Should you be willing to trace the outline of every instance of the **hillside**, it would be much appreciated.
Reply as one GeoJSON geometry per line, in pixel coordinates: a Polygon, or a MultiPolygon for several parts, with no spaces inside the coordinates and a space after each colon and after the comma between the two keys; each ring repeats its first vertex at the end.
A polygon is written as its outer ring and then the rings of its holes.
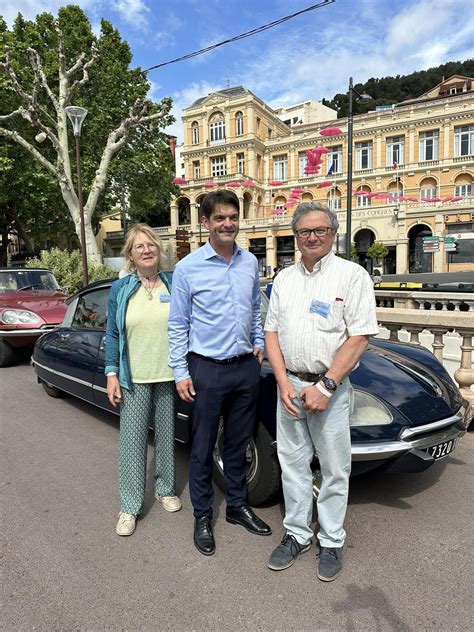
{"type": "MultiPolygon", "coordinates": [[[[388,105],[419,97],[445,79],[455,74],[474,77],[474,59],[470,59],[463,62],[450,62],[427,70],[414,72],[408,75],[397,75],[396,77],[370,78],[365,84],[359,83],[354,86],[359,93],[367,93],[373,98],[370,102],[354,102],[353,114],[364,113],[379,105],[388,105]]],[[[338,118],[348,116],[348,95],[338,93],[330,100],[322,99],[324,104],[338,111],[338,118]]]]}

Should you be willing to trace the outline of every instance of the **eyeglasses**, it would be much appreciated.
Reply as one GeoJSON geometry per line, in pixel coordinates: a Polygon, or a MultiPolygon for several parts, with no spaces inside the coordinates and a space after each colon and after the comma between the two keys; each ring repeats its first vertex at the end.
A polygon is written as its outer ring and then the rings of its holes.
{"type": "Polygon", "coordinates": [[[320,237],[326,236],[332,229],[331,227],[318,227],[313,229],[306,228],[300,229],[295,231],[298,238],[304,239],[308,239],[313,232],[315,236],[320,237]]]}
{"type": "Polygon", "coordinates": [[[133,246],[133,251],[137,253],[142,254],[145,250],[145,248],[150,251],[155,253],[158,249],[158,245],[155,243],[148,243],[146,244],[137,244],[133,246]]]}

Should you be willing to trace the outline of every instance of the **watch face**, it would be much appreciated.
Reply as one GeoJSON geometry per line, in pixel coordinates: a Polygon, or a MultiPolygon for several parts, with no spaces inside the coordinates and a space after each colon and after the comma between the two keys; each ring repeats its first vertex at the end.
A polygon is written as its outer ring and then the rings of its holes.
{"type": "Polygon", "coordinates": [[[320,379],[324,384],[328,390],[332,391],[336,391],[337,387],[337,386],[336,382],[332,379],[324,376],[320,379]]]}

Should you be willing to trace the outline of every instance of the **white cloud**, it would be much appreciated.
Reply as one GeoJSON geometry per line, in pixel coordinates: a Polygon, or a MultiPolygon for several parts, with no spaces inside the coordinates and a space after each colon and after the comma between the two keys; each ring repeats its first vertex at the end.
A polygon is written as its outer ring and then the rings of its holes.
{"type": "Polygon", "coordinates": [[[163,97],[163,91],[162,86],[158,83],[152,80],[148,79],[150,86],[147,97],[151,100],[157,102],[155,101],[160,101],[163,97]]]}
{"type": "Polygon", "coordinates": [[[137,30],[142,29],[147,29],[149,24],[150,8],[145,4],[144,0],[116,0],[114,10],[119,14],[122,21],[126,24],[137,30]]]}
{"type": "Polygon", "coordinates": [[[377,4],[378,12],[374,12],[374,3],[367,0],[357,5],[347,4],[346,24],[342,25],[337,21],[316,32],[304,27],[287,31],[284,38],[273,37],[270,44],[257,49],[252,41],[244,60],[240,57],[232,73],[240,83],[274,106],[286,105],[307,99],[331,98],[335,93],[347,91],[349,75],[353,75],[355,83],[363,82],[372,77],[392,76],[429,68],[451,60],[463,60],[473,56],[474,24],[467,6],[472,5],[472,0],[424,0],[412,1],[397,13],[388,5],[377,4]],[[348,34],[341,38],[341,27],[348,34]],[[372,6],[372,15],[367,9],[372,6]]]}
{"type": "MultiPolygon", "coordinates": [[[[48,12],[57,15],[58,9],[68,3],[63,0],[16,0],[11,3],[5,2],[2,7],[3,16],[10,29],[18,13],[21,13],[26,20],[34,20],[39,13],[48,12]]],[[[74,4],[78,5],[84,9],[88,9],[98,3],[93,0],[74,0],[74,4]]]]}
{"type": "Polygon", "coordinates": [[[181,119],[183,109],[189,107],[196,99],[206,96],[213,91],[221,90],[223,86],[204,81],[192,83],[181,90],[172,94],[173,102],[172,114],[176,118],[176,122],[167,128],[166,132],[177,137],[180,144],[183,140],[183,125],[181,119]]]}
{"type": "Polygon", "coordinates": [[[176,39],[175,35],[182,29],[183,29],[184,23],[175,13],[169,13],[160,23],[162,26],[163,30],[159,31],[155,34],[155,49],[159,50],[172,47],[176,44],[176,39]]]}

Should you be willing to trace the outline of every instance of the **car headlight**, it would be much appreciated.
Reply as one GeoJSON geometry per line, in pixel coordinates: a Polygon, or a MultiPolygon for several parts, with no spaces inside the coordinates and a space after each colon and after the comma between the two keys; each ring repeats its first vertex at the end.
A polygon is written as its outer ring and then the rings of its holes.
{"type": "Polygon", "coordinates": [[[35,313],[25,310],[16,310],[10,309],[4,311],[1,315],[1,322],[10,325],[27,324],[31,324],[40,323],[40,319],[35,313]]]}
{"type": "Polygon", "coordinates": [[[366,392],[354,389],[354,402],[353,411],[350,417],[350,426],[388,425],[394,420],[390,412],[380,400],[374,396],[366,392]]]}

